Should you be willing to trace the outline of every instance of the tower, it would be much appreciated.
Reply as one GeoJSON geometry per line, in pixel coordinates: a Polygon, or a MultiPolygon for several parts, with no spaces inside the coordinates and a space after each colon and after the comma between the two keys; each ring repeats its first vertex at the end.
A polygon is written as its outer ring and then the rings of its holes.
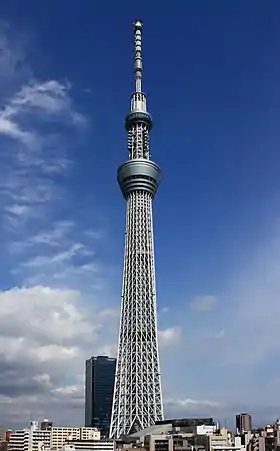
{"type": "Polygon", "coordinates": [[[138,20],[134,23],[135,52],[134,61],[134,69],[136,89],[131,98],[130,111],[126,117],[125,125],[128,135],[128,147],[129,159],[118,170],[118,181],[123,195],[127,204],[126,216],[125,245],[119,340],[110,433],[110,436],[118,438],[123,435],[129,434],[153,424],[157,421],[163,419],[163,414],[157,333],[156,297],[152,203],[160,182],[160,167],[150,159],[149,138],[149,133],[152,127],[152,117],[147,111],[147,101],[146,96],[142,91],[142,22],[138,20]]]}

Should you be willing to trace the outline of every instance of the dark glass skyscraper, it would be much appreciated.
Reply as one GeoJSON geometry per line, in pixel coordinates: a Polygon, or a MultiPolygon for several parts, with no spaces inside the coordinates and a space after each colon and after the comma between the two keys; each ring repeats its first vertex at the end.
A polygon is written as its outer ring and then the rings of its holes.
{"type": "Polygon", "coordinates": [[[105,356],[99,356],[95,357],[92,357],[86,361],[85,396],[85,427],[96,427],[101,429],[101,436],[108,436],[109,432],[111,415],[113,396],[116,363],[116,359],[105,356]]]}

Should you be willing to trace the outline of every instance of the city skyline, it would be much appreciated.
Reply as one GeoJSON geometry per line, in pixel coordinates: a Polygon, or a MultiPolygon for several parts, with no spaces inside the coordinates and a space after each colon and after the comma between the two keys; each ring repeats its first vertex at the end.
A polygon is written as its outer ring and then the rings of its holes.
{"type": "Polygon", "coordinates": [[[133,51],[130,23],[138,16],[145,22],[144,70],[146,91],[155,125],[151,140],[152,158],[164,169],[162,184],[154,205],[159,339],[165,417],[207,416],[234,421],[235,412],[250,411],[256,424],[277,418],[279,383],[276,376],[278,369],[278,294],[280,289],[279,216],[279,161],[278,110],[280,101],[279,82],[279,28],[276,19],[280,13],[280,4],[259,5],[254,2],[214,2],[209,11],[209,2],[188,1],[180,13],[171,5],[170,14],[142,5],[141,11],[125,1],[109,14],[104,5],[85,1],[82,10],[75,2],[45,7],[32,0],[23,2],[2,0],[0,7],[0,87],[1,101],[0,122],[0,203],[1,207],[0,300],[0,401],[3,406],[0,423],[24,424],[32,417],[50,417],[58,424],[73,424],[73,418],[84,420],[84,362],[92,355],[115,355],[122,273],[125,205],[116,180],[116,170],[125,155],[125,134],[123,123],[133,86],[130,55],[133,51]],[[264,396],[258,390],[264,382],[271,388],[264,396]]]}

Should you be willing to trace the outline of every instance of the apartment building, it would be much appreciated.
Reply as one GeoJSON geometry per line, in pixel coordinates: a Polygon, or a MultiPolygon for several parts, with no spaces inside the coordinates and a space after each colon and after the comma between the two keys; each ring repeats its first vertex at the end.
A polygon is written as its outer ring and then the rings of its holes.
{"type": "Polygon", "coordinates": [[[50,443],[53,450],[57,450],[62,448],[65,442],[70,441],[96,441],[100,440],[100,432],[97,428],[83,427],[79,428],[63,427],[53,427],[50,429],[51,433],[51,439],[50,443]]]}
{"type": "Polygon", "coordinates": [[[65,442],[69,440],[74,441],[96,441],[100,440],[100,432],[97,428],[75,427],[58,427],[50,426],[42,429],[37,421],[32,421],[29,428],[14,431],[10,434],[10,438],[8,446],[8,451],[40,451],[40,449],[47,449],[58,450],[62,448],[65,442]]]}
{"type": "Polygon", "coordinates": [[[30,428],[19,430],[14,431],[10,435],[8,446],[8,451],[38,451],[40,447],[38,445],[43,443],[45,448],[50,448],[51,442],[51,435],[49,430],[43,430],[39,429],[38,422],[33,420],[30,424],[30,428]]]}

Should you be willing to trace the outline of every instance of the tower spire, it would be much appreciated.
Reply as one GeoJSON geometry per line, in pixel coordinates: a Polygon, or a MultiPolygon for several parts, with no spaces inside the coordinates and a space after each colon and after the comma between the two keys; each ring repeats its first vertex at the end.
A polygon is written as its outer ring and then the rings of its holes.
{"type": "Polygon", "coordinates": [[[150,159],[149,142],[149,132],[151,131],[153,124],[151,115],[147,112],[147,99],[145,94],[142,90],[142,74],[143,70],[142,63],[142,32],[143,22],[137,19],[134,23],[134,39],[135,43],[134,58],[134,65],[135,87],[136,91],[131,95],[130,111],[126,117],[125,122],[125,126],[128,133],[128,150],[130,159],[139,158],[150,159]]]}
{"type": "Polygon", "coordinates": [[[135,45],[134,62],[134,70],[136,86],[136,92],[141,92],[142,90],[142,73],[143,69],[142,60],[142,32],[143,22],[140,20],[135,20],[134,23],[134,41],[135,45]]]}

